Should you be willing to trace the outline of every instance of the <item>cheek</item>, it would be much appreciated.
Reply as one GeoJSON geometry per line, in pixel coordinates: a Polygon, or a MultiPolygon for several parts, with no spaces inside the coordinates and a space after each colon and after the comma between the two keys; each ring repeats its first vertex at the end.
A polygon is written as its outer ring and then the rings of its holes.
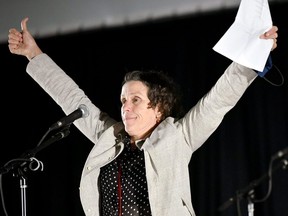
{"type": "Polygon", "coordinates": [[[143,111],[139,112],[139,116],[140,114],[142,119],[143,118],[145,121],[154,122],[152,123],[156,122],[156,116],[155,112],[151,109],[144,109],[146,110],[141,110],[143,111]]]}
{"type": "Polygon", "coordinates": [[[123,117],[123,113],[124,115],[123,110],[123,105],[120,110],[121,117],[123,117]]]}

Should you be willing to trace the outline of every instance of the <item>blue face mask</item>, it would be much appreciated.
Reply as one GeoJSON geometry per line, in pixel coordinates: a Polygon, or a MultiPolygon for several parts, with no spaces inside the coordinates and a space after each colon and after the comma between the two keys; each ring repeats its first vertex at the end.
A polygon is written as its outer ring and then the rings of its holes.
{"type": "Polygon", "coordinates": [[[267,60],[266,64],[263,71],[262,72],[258,71],[256,71],[257,73],[260,77],[264,77],[267,72],[271,70],[270,69],[273,67],[272,58],[270,54],[267,60]]]}

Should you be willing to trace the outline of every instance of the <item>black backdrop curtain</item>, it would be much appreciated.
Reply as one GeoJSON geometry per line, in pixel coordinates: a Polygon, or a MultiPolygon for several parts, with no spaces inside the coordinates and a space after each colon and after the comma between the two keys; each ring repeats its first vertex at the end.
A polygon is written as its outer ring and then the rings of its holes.
{"type": "MultiPolygon", "coordinates": [[[[37,39],[43,51],[50,55],[79,85],[99,108],[103,109],[119,120],[120,116],[120,104],[119,97],[122,78],[127,71],[138,69],[155,69],[165,71],[173,76],[182,87],[184,95],[184,105],[187,110],[197,102],[213,85],[231,61],[213,51],[212,48],[233,22],[237,11],[233,9],[219,12],[204,13],[170,20],[160,20],[156,22],[110,29],[103,29],[53,37],[37,39]]],[[[267,173],[271,155],[288,146],[287,133],[287,98],[288,92],[287,81],[281,86],[274,86],[259,76],[245,93],[235,108],[228,113],[220,126],[200,149],[195,152],[190,164],[192,197],[195,210],[198,216],[237,216],[236,201],[223,211],[218,211],[219,207],[239,190],[246,187],[251,181],[259,178],[267,173]]],[[[2,138],[0,156],[1,166],[10,160],[16,158],[28,149],[35,147],[50,125],[64,116],[63,112],[57,105],[25,72],[27,59],[10,54],[6,44],[0,45],[2,71],[1,75],[2,109],[2,138]]],[[[84,214],[80,204],[78,187],[82,168],[92,145],[73,125],[70,136],[48,147],[35,156],[44,163],[44,171],[27,172],[27,215],[79,216],[84,214]]],[[[255,204],[255,216],[288,216],[288,171],[281,168],[273,173],[271,194],[265,202],[255,204]]],[[[287,61],[288,36],[287,23],[288,3],[274,4],[270,8],[274,24],[279,26],[278,48],[272,52],[273,63],[280,69],[286,81],[288,68],[287,61]]],[[[9,215],[21,215],[21,210],[19,178],[11,173],[3,175],[3,185],[5,201],[9,215]]],[[[266,178],[255,190],[256,198],[263,198],[267,192],[268,182],[266,178]]],[[[277,84],[281,82],[280,76],[275,67],[267,78],[277,84]]],[[[240,203],[242,215],[247,215],[247,200],[244,196],[240,203]]],[[[34,21],[29,19],[28,27],[34,21]]],[[[1,208],[0,215],[4,215],[1,208]]]]}

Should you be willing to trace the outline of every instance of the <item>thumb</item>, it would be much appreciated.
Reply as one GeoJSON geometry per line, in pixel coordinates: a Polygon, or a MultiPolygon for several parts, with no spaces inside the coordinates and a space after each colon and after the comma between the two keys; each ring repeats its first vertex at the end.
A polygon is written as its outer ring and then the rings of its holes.
{"type": "Polygon", "coordinates": [[[21,28],[22,32],[27,31],[28,31],[27,26],[28,17],[24,18],[21,22],[21,28]]]}

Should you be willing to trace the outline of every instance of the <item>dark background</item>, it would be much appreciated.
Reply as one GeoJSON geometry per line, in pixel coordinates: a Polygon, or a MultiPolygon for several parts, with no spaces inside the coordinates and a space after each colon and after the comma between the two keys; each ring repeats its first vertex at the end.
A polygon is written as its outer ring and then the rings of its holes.
{"type": "MultiPolygon", "coordinates": [[[[237,12],[236,8],[216,12],[204,13],[172,19],[165,19],[148,23],[108,29],[101,29],[65,35],[36,39],[42,50],[51,56],[80,86],[98,107],[109,113],[116,119],[120,120],[120,105],[119,96],[123,75],[128,71],[136,69],[153,69],[162,70],[172,75],[181,86],[184,94],[184,104],[186,111],[197,102],[213,85],[230,63],[230,60],[212,50],[212,48],[234,21],[237,12]]],[[[195,152],[190,164],[192,199],[197,216],[237,216],[236,201],[223,211],[218,211],[219,207],[239,190],[247,187],[249,183],[267,174],[271,156],[288,146],[287,133],[287,103],[288,89],[287,82],[288,60],[288,35],[287,20],[288,3],[271,3],[270,8],[273,21],[279,28],[278,48],[271,53],[274,65],[279,69],[285,81],[283,85],[277,86],[270,83],[281,84],[281,77],[275,66],[267,76],[268,81],[260,77],[250,86],[236,106],[228,113],[219,127],[200,149],[195,152]]],[[[24,57],[10,54],[6,43],[0,45],[1,71],[2,128],[1,132],[0,165],[18,157],[27,150],[35,147],[50,125],[65,116],[63,112],[53,100],[25,72],[28,60],[24,57]]],[[[79,198],[79,186],[81,171],[87,156],[93,144],[72,125],[69,136],[39,152],[35,157],[44,163],[44,171],[27,172],[27,216],[39,215],[68,216],[84,215],[79,198]]],[[[288,171],[281,167],[273,172],[272,190],[267,200],[254,204],[256,216],[288,216],[288,171]]],[[[21,202],[19,178],[12,171],[2,176],[3,191],[8,215],[21,215],[21,202]]],[[[265,177],[255,189],[255,197],[261,199],[267,194],[269,180],[265,177]]],[[[240,201],[242,215],[247,215],[247,200],[245,196],[240,201]]],[[[2,208],[0,208],[0,215],[4,215],[2,208]]],[[[281,165],[281,160],[275,162],[281,165]]],[[[29,20],[28,25],[34,20],[29,20]]]]}

